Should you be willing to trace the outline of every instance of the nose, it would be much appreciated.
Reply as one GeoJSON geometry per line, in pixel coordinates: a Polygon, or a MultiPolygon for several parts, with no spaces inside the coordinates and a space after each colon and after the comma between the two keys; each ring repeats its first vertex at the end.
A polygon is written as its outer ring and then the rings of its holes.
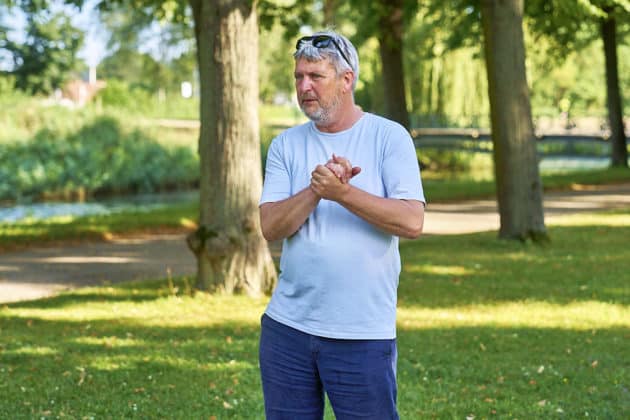
{"type": "Polygon", "coordinates": [[[303,77],[298,80],[296,80],[296,89],[298,93],[302,94],[311,90],[312,88],[312,84],[309,78],[305,77],[303,77]]]}

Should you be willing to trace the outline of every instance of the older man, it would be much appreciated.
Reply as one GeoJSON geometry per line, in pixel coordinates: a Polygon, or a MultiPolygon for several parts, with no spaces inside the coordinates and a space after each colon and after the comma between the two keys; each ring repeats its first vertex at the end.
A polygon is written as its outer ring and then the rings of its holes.
{"type": "Polygon", "coordinates": [[[425,202],[415,150],[409,134],[397,123],[363,111],[354,102],[354,92],[359,72],[358,57],[355,47],[342,35],[328,31],[299,39],[295,54],[295,83],[298,103],[311,122],[287,130],[274,139],[269,149],[260,212],[262,231],[268,241],[283,239],[279,281],[263,317],[260,344],[260,366],[267,419],[323,419],[325,391],[338,419],[365,418],[384,420],[398,418],[396,407],[396,307],[400,260],[398,248],[399,237],[416,238],[422,233],[425,202]]]}

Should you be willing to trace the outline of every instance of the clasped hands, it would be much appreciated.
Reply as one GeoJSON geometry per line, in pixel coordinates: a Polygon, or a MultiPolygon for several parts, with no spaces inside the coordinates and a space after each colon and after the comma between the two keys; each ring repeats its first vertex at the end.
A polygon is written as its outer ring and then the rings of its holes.
{"type": "Polygon", "coordinates": [[[350,187],[348,183],[350,179],[360,173],[361,167],[353,167],[348,159],[333,154],[326,164],[322,165],[318,165],[312,173],[310,188],[316,194],[322,198],[337,201],[348,191],[350,187]]]}

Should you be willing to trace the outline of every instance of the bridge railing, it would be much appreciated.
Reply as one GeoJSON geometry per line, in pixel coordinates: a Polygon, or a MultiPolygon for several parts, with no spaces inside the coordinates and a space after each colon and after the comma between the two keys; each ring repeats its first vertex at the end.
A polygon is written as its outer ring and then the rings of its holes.
{"type": "MultiPolygon", "coordinates": [[[[423,128],[413,128],[411,133],[415,146],[421,149],[436,149],[455,150],[484,153],[491,153],[493,148],[490,130],[477,129],[423,128]]],[[[601,157],[610,155],[611,147],[608,133],[604,131],[600,133],[587,134],[567,133],[551,133],[547,134],[541,133],[536,134],[538,154],[546,156],[589,157],[601,157]]]]}

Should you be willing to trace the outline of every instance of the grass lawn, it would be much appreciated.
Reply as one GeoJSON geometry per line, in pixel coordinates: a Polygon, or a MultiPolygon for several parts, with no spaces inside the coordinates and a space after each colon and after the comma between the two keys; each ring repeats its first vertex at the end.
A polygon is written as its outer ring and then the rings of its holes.
{"type": "MultiPolygon", "coordinates": [[[[474,180],[470,179],[450,180],[435,177],[431,173],[422,180],[428,201],[450,201],[496,197],[496,189],[494,180],[474,180]]],[[[630,170],[626,168],[607,168],[601,169],[569,172],[565,173],[542,174],[542,180],[545,191],[569,190],[576,187],[620,183],[630,183],[630,170]]]]}
{"type": "Polygon", "coordinates": [[[106,215],[82,216],[83,217],[64,216],[43,220],[22,221],[13,223],[0,223],[0,252],[4,250],[12,250],[29,246],[52,244],[62,242],[88,240],[105,240],[117,235],[127,235],[131,233],[192,230],[196,224],[198,209],[198,203],[189,202],[175,204],[144,211],[128,211],[106,215]]]}
{"type": "MultiPolygon", "coordinates": [[[[545,247],[496,240],[494,232],[453,236],[430,236],[401,244],[403,263],[399,292],[399,407],[402,419],[449,418],[572,418],[620,419],[630,417],[630,310],[629,271],[630,210],[611,213],[570,216],[549,227],[553,242],[545,247]]],[[[259,321],[267,300],[200,294],[191,297],[169,288],[166,279],[111,287],[81,289],[49,299],[0,306],[0,418],[168,418],[263,419],[257,356],[259,321]]],[[[185,279],[177,279],[176,287],[183,291],[185,279]]]]}

